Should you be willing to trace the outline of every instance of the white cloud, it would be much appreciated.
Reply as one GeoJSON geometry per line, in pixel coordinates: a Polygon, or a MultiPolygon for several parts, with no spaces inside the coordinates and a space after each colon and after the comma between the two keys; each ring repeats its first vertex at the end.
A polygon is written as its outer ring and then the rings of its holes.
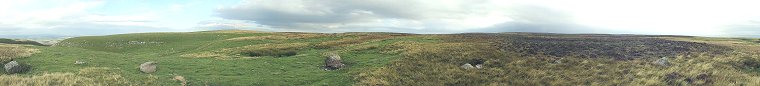
{"type": "Polygon", "coordinates": [[[245,20],[254,21],[258,24],[289,30],[299,30],[328,32],[337,31],[351,31],[353,32],[376,31],[372,29],[399,29],[389,31],[419,31],[419,29],[426,29],[426,31],[420,33],[436,32],[448,32],[465,30],[475,28],[484,28],[511,20],[504,12],[488,10],[501,10],[506,9],[506,7],[481,1],[445,0],[433,2],[429,2],[417,0],[364,0],[360,1],[342,0],[325,0],[321,1],[303,0],[278,0],[274,1],[264,0],[249,0],[243,2],[239,5],[225,8],[218,10],[220,17],[228,19],[245,20]]]}
{"type": "Polygon", "coordinates": [[[541,32],[564,33],[613,33],[642,34],[692,35],[711,36],[755,36],[760,33],[760,11],[755,11],[760,5],[756,5],[760,1],[746,0],[697,0],[632,0],[628,1],[612,0],[438,0],[434,1],[426,0],[246,0],[233,5],[228,5],[220,1],[160,2],[134,3],[130,1],[114,3],[105,3],[113,1],[103,0],[62,1],[30,0],[0,0],[0,34],[77,34],[102,35],[118,33],[156,31],[188,31],[222,29],[247,29],[271,31],[343,32],[390,32],[435,33],[490,32],[541,32]],[[217,6],[224,6],[217,9],[211,9],[217,6]]]}
{"type": "Polygon", "coordinates": [[[613,33],[646,34],[691,35],[714,36],[731,36],[729,34],[760,34],[760,29],[742,29],[740,33],[732,26],[753,20],[760,20],[760,11],[753,11],[760,6],[760,1],[744,0],[697,1],[691,0],[634,0],[630,1],[608,0],[476,0],[441,0],[437,1],[417,0],[361,0],[357,1],[349,0],[279,0],[275,1],[263,0],[247,0],[238,5],[218,10],[219,16],[226,19],[254,21],[258,24],[281,28],[323,31],[375,31],[381,28],[388,31],[397,31],[406,32],[413,31],[420,33],[496,32],[504,31],[533,32],[580,33],[613,33]]]}
{"type": "Polygon", "coordinates": [[[154,21],[158,16],[152,13],[139,13],[127,15],[109,15],[99,14],[89,11],[91,9],[103,6],[104,1],[92,1],[88,0],[84,1],[46,1],[22,0],[20,1],[2,1],[0,5],[0,24],[5,27],[0,27],[0,34],[10,35],[11,34],[21,35],[26,34],[47,34],[70,35],[101,35],[123,33],[153,31],[160,31],[165,28],[155,24],[148,24],[154,21]]]}

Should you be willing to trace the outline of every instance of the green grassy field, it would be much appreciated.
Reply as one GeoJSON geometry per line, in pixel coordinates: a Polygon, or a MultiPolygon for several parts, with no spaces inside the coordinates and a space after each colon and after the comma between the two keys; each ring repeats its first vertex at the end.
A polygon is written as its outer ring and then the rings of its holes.
{"type": "Polygon", "coordinates": [[[191,86],[290,85],[472,85],[747,85],[751,86],[760,84],[760,45],[755,39],[713,38],[701,37],[580,34],[495,33],[487,34],[452,34],[430,35],[390,33],[305,33],[283,32],[263,32],[235,30],[177,33],[146,33],[77,37],[64,40],[53,46],[33,46],[2,44],[3,62],[7,62],[6,58],[14,58],[33,67],[30,72],[21,74],[5,74],[0,77],[0,84],[9,85],[179,85],[181,81],[173,80],[174,76],[183,76],[191,86]],[[348,67],[332,71],[322,70],[326,53],[338,53],[348,67]],[[139,64],[150,61],[158,62],[158,71],[150,74],[141,73],[138,69],[139,64]],[[670,58],[672,66],[663,67],[652,64],[652,61],[663,57],[670,58]],[[483,69],[463,69],[458,66],[474,61],[483,63],[483,69]],[[81,60],[86,64],[73,64],[81,60]]]}

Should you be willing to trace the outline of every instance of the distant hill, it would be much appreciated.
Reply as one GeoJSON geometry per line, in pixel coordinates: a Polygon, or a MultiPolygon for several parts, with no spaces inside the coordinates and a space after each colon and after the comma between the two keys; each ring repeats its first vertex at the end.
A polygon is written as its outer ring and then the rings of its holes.
{"type": "Polygon", "coordinates": [[[29,40],[24,40],[12,39],[0,38],[0,43],[9,44],[25,44],[30,45],[43,46],[47,46],[49,45],[42,44],[38,42],[29,40]]]}

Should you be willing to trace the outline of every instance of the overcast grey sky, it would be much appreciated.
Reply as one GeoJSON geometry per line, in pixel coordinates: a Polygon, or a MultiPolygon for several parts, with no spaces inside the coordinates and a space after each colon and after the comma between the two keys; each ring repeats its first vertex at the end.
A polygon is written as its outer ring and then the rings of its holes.
{"type": "Polygon", "coordinates": [[[0,35],[101,35],[143,32],[179,32],[226,29],[241,29],[267,31],[335,32],[394,32],[417,33],[455,33],[478,32],[539,32],[562,33],[594,33],[627,34],[684,35],[746,37],[760,37],[760,11],[757,11],[760,1],[752,0],[217,0],[188,0],[172,1],[142,0],[2,0],[0,4],[0,35]]]}

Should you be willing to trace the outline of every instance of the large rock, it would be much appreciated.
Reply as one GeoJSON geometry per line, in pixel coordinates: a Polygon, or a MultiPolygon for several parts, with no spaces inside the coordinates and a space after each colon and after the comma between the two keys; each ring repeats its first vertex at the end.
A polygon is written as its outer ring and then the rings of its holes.
{"type": "Polygon", "coordinates": [[[22,73],[27,71],[31,68],[27,65],[19,63],[16,61],[12,61],[7,63],[4,66],[6,72],[10,74],[18,73],[22,73]]]}
{"type": "Polygon", "coordinates": [[[144,72],[145,73],[151,73],[155,72],[157,67],[157,63],[152,61],[148,62],[146,62],[140,65],[140,71],[144,72]]]}
{"type": "Polygon", "coordinates": [[[663,66],[667,66],[666,67],[671,65],[669,61],[666,57],[663,57],[659,59],[654,62],[653,63],[657,65],[663,66]]]}
{"type": "Polygon", "coordinates": [[[325,70],[334,70],[342,68],[345,64],[341,63],[341,57],[336,54],[329,54],[326,60],[325,61],[325,70]]]}

